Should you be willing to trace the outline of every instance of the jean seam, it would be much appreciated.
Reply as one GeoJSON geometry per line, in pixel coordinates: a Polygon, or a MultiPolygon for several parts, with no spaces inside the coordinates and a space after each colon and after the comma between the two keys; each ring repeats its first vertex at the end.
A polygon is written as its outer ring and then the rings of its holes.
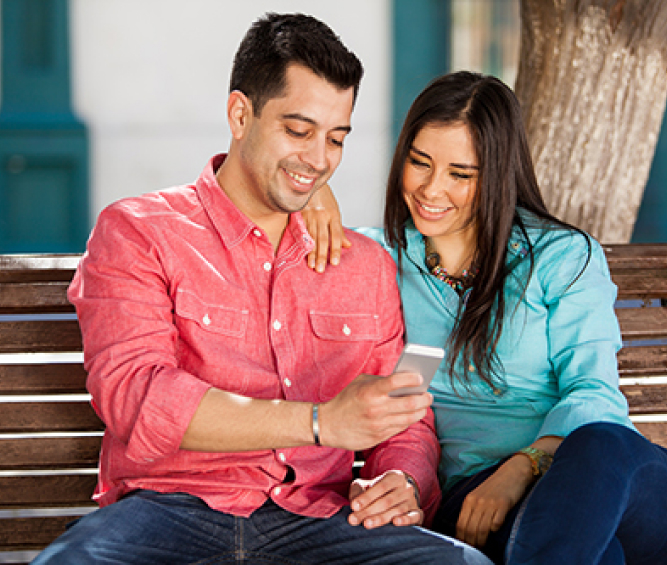
{"type": "Polygon", "coordinates": [[[505,549],[505,562],[508,563],[510,559],[518,532],[519,525],[525,512],[530,499],[533,494],[537,483],[530,490],[530,491],[524,500],[514,520],[510,534],[505,549]]]}

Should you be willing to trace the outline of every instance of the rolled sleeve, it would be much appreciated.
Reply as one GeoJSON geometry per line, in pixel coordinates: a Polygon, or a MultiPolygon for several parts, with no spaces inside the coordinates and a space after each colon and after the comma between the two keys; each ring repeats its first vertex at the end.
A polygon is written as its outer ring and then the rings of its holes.
{"type": "Polygon", "coordinates": [[[173,322],[172,303],[163,279],[159,256],[151,240],[136,229],[117,205],[103,212],[92,235],[85,255],[70,287],[68,298],[76,306],[84,340],[85,366],[89,374],[87,384],[93,400],[93,406],[105,423],[109,432],[127,446],[126,456],[137,462],[151,461],[176,453],[192,417],[209,385],[178,367],[176,331],[173,322]]]}
{"type": "Polygon", "coordinates": [[[569,262],[550,260],[553,269],[540,278],[545,290],[545,300],[548,310],[547,330],[549,354],[561,399],[547,415],[538,436],[552,435],[565,436],[578,427],[592,421],[609,421],[633,427],[628,418],[627,402],[619,389],[616,355],[621,346],[619,325],[614,312],[616,288],[610,278],[604,254],[599,244],[593,240],[590,260],[586,266],[587,247],[582,236],[576,234],[568,237],[568,241],[551,246],[548,254],[559,254],[569,262]],[[577,273],[586,265],[578,278],[577,273]]]}

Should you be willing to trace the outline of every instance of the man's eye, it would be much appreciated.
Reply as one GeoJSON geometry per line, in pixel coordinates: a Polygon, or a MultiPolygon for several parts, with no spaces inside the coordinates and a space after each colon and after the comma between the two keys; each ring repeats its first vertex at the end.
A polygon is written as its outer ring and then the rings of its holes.
{"type": "Polygon", "coordinates": [[[286,130],[289,135],[294,137],[297,138],[304,138],[307,136],[307,132],[303,132],[297,131],[286,126],[286,130]]]}
{"type": "Polygon", "coordinates": [[[330,142],[335,146],[341,148],[344,146],[344,142],[342,139],[332,138],[331,137],[330,142]]]}

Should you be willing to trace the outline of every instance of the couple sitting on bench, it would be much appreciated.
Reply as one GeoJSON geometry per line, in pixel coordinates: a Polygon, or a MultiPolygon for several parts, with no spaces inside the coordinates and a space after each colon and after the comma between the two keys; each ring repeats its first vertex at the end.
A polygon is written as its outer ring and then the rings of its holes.
{"type": "Polygon", "coordinates": [[[101,214],[68,294],[80,318],[92,404],[106,425],[95,497],[102,508],[80,519],[36,558],[35,563],[258,563],[578,563],[662,563],[667,550],[667,533],[660,520],[667,510],[667,451],[646,441],[629,423],[627,404],[619,390],[615,356],[621,342],[613,308],[615,292],[601,248],[590,236],[549,216],[539,193],[516,98],[499,80],[466,72],[438,78],[414,101],[400,136],[388,182],[385,234],[370,230],[370,238],[326,224],[310,235],[300,212],[316,192],[330,199],[326,183],[340,162],[363,66],[326,25],[308,16],[269,14],[254,23],[239,47],[233,66],[227,112],[232,138],[228,154],[212,157],[196,183],[114,203],[101,214]],[[419,374],[392,372],[405,340],[446,347],[446,357],[427,393],[392,397],[392,391],[421,383],[419,374]],[[335,266],[323,267],[314,243],[331,232],[335,266]],[[357,480],[351,474],[355,450],[363,452],[365,463],[357,480]]]}

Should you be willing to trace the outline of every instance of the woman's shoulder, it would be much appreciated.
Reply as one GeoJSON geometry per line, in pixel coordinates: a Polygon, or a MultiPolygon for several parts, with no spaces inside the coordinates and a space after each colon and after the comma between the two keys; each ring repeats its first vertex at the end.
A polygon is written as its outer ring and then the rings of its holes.
{"type": "Polygon", "coordinates": [[[370,239],[378,244],[393,257],[396,256],[391,246],[387,243],[384,229],[379,227],[358,227],[351,230],[346,230],[346,234],[353,239],[362,241],[365,239],[370,239]]]}
{"type": "Polygon", "coordinates": [[[597,240],[584,231],[575,229],[548,221],[526,212],[521,214],[524,222],[525,233],[515,227],[514,237],[528,238],[532,248],[535,274],[547,286],[552,286],[556,288],[566,288],[585,273],[600,275],[604,278],[608,277],[608,267],[603,249],[597,240]]]}
{"type": "Polygon", "coordinates": [[[554,260],[562,258],[562,253],[588,256],[596,249],[601,249],[600,245],[594,238],[584,231],[561,225],[539,217],[525,210],[520,210],[523,230],[519,225],[515,225],[512,234],[512,240],[525,242],[527,238],[537,258],[541,255],[543,260],[550,256],[554,260]]]}

